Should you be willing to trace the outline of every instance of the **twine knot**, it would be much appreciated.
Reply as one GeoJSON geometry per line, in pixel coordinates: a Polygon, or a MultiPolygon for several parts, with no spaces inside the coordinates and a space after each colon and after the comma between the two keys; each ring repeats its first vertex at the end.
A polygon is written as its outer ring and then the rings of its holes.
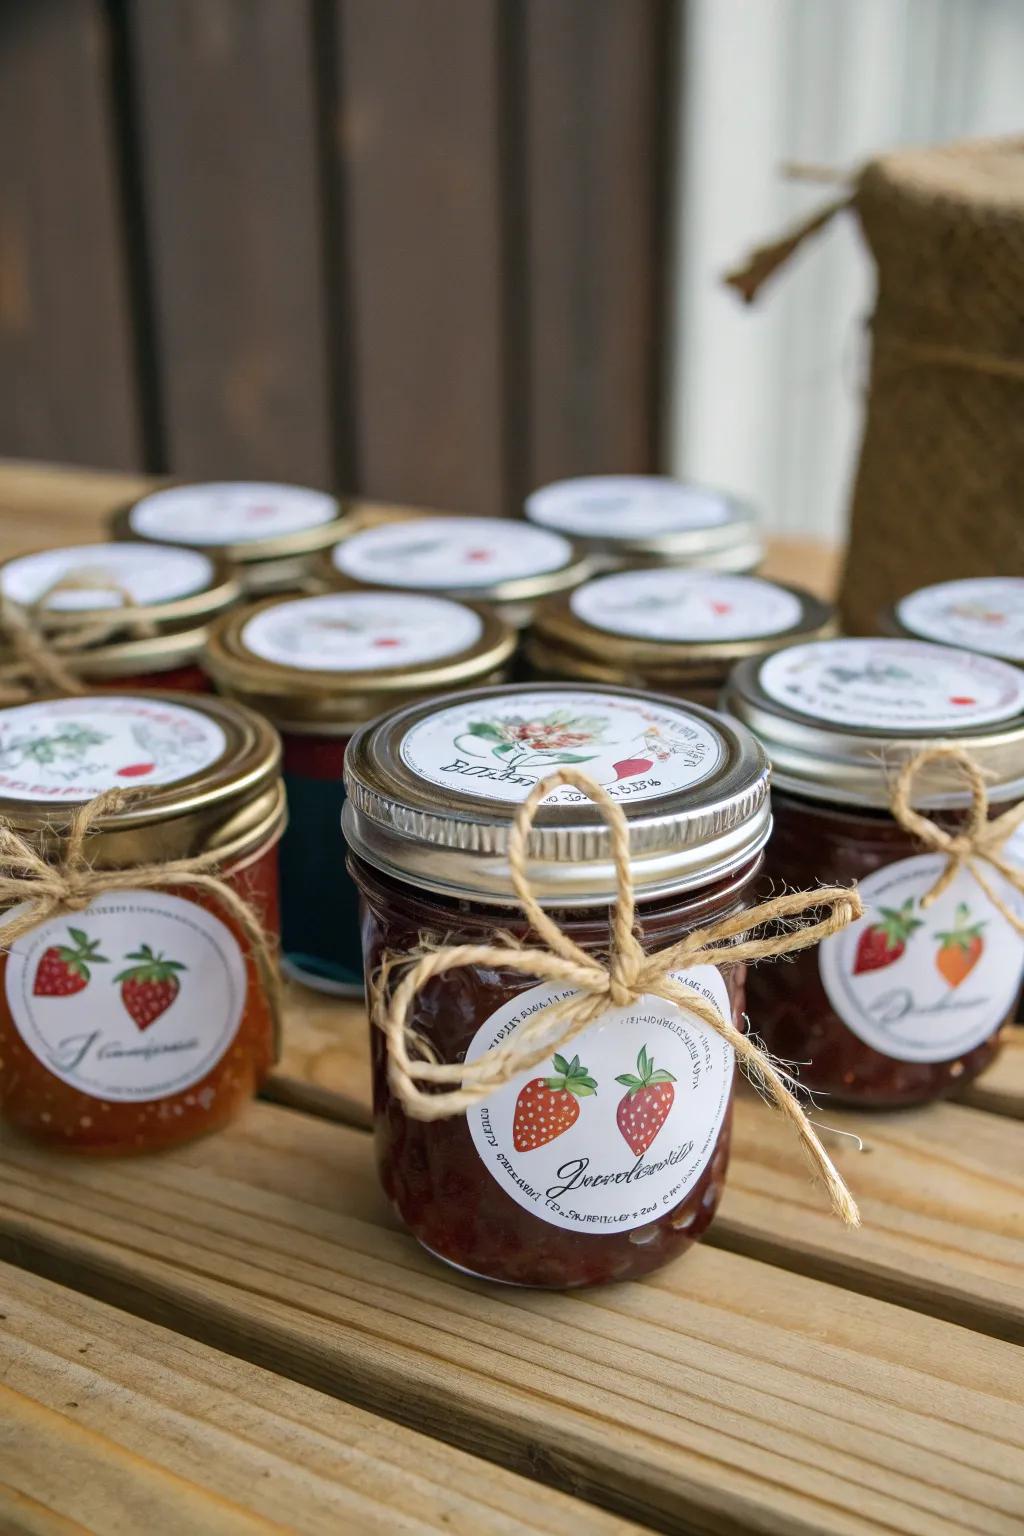
{"type": "Polygon", "coordinates": [[[856,1205],[796,1098],[792,1077],[709,1000],[682,983],[674,973],[703,965],[736,965],[795,952],[837,932],[863,914],[856,890],[837,886],[787,894],[688,933],[682,940],[648,956],[634,932],[635,902],[626,816],[605,789],[579,770],[562,769],[536,785],[518,810],[509,836],[509,875],[528,928],[543,947],[529,947],[509,938],[501,945],[424,946],[412,955],[387,957],[371,987],[372,1014],[387,1039],[389,1083],[409,1116],[428,1122],[461,1113],[565,1045],[610,1009],[627,1007],[646,994],[659,996],[692,1015],[730,1044],[753,1083],[791,1122],[813,1166],[826,1183],[833,1209],[850,1225],[860,1224],[856,1205]],[[561,785],[576,788],[596,805],[609,829],[617,892],[610,914],[610,950],[607,964],[580,948],[538,903],[526,873],[528,837],[541,802],[561,785]],[[410,1022],[416,996],[428,981],[463,967],[498,969],[569,987],[567,994],[524,1020],[513,1037],[489,1049],[473,1062],[440,1063],[410,1022]],[[401,979],[391,988],[391,971],[403,964],[401,979]]]}

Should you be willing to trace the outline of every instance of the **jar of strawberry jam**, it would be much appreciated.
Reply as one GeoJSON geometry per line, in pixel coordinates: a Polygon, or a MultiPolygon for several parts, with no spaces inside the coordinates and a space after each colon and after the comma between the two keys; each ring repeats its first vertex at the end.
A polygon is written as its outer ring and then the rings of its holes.
{"type": "Polygon", "coordinates": [[[446,599],[413,594],[329,593],[313,597],[268,599],[230,614],[212,634],[205,663],[219,690],[247,702],[274,721],[282,735],[290,823],[281,844],[282,935],[286,969],[311,986],[345,995],[363,995],[363,974],[356,891],[346,873],[338,840],[344,793],[343,769],[348,741],[358,726],[395,704],[435,697],[470,682],[501,679],[515,647],[514,633],[499,619],[446,599]]]}
{"type": "Polygon", "coordinates": [[[835,632],[835,609],[804,591],[754,577],[668,567],[616,572],[585,582],[568,594],[550,598],[538,607],[528,634],[524,656],[534,677],[594,681],[651,689],[714,706],[732,665],[743,657],[765,655],[795,641],[821,637],[835,632]]]}
{"type": "Polygon", "coordinates": [[[1024,667],[1024,577],[986,577],[949,581],[919,589],[903,598],[882,616],[882,629],[886,633],[934,641],[984,653],[1024,667]]]}
{"type": "MultiPolygon", "coordinates": [[[[121,542],[54,548],[12,558],[0,564],[0,593],[10,618],[24,623],[84,682],[99,688],[205,691],[210,685],[198,662],[210,623],[236,602],[240,590],[223,563],[197,551],[164,545],[121,542]]],[[[0,656],[0,668],[12,659],[10,644],[0,656]]]]}
{"type": "MultiPolygon", "coordinates": [[[[47,700],[0,710],[0,813],[16,834],[54,867],[65,863],[70,814],[103,792],[118,786],[145,786],[145,792],[103,815],[85,840],[84,857],[90,869],[123,873],[123,884],[46,917],[0,954],[0,1115],[16,1129],[63,1148],[84,1152],[127,1153],[169,1147],[225,1125],[254,1093],[272,1066],[276,1023],[260,967],[240,919],[210,889],[181,883],[133,885],[133,869],[212,855],[218,876],[245,901],[271,935],[277,928],[276,846],[285,819],[279,742],[271,726],[250,711],[212,697],[108,694],[47,700]]],[[[20,872],[9,857],[2,867],[6,880],[20,872]]],[[[25,909],[18,901],[0,919],[2,923],[25,909]]],[[[26,874],[24,903],[32,902],[32,884],[26,874]]]]}
{"type": "MultiPolygon", "coordinates": [[[[931,905],[922,905],[947,865],[944,853],[924,850],[888,810],[900,765],[931,744],[944,741],[965,749],[987,776],[992,813],[1003,811],[1024,796],[1024,678],[1019,670],[975,653],[903,639],[843,639],[798,646],[737,667],[726,692],[727,707],[759,736],[773,762],[775,825],[765,870],[775,888],[857,880],[866,911],[860,921],[787,963],[762,967],[751,976],[751,1007],[768,1050],[798,1065],[802,1083],[841,1102],[882,1107],[918,1103],[940,1097],[981,1073],[997,1053],[1001,1027],[1014,1016],[1024,965],[1024,942],[966,868],[931,905]]],[[[916,776],[913,806],[951,832],[963,826],[969,802],[963,779],[950,765],[933,764],[916,776]]],[[[1010,910],[1024,917],[1024,900],[992,869],[984,872],[1010,910]]]]}
{"type": "MultiPolygon", "coordinates": [[[[744,906],[770,827],[767,762],[749,733],[711,712],[652,694],[559,685],[478,690],[393,713],[358,733],[346,759],[345,832],[363,901],[363,934],[368,976],[384,961],[433,945],[496,943],[499,934],[530,941],[509,880],[508,838],[518,808],[534,785],[563,763],[578,765],[617,798],[628,818],[639,928],[645,948],[660,949],[744,906]]],[[[522,1285],[567,1287],[638,1276],[683,1252],[707,1228],[719,1201],[728,1157],[734,1060],[732,1047],[690,1013],[653,995],[606,1013],[538,1067],[525,1071],[463,1114],[427,1122],[409,1117],[389,1085],[384,1037],[373,1030],[375,1127],[381,1179],[395,1210],[427,1249],[466,1273],[522,1285]]],[[[529,841],[531,885],[541,903],[578,945],[607,955],[615,878],[608,831],[596,807],[574,788],[563,787],[541,806],[529,841]]],[[[428,1056],[450,1064],[476,1058],[570,989],[482,964],[448,971],[425,984],[413,1003],[412,1028],[428,1056]]],[[[738,1022],[744,1010],[744,968],[704,966],[676,975],[738,1022]]]]}

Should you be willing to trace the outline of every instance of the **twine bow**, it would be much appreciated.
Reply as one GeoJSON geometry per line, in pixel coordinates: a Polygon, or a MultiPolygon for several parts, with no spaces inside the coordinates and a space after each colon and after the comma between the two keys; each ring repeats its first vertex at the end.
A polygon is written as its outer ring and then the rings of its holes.
{"type": "Polygon", "coordinates": [[[890,806],[894,820],[928,849],[945,855],[946,865],[929,892],[921,900],[922,908],[930,906],[944,893],[959,872],[965,869],[1015,931],[1024,938],[1024,921],[1008,906],[981,867],[985,863],[1024,896],[1024,868],[1009,861],[1001,851],[1007,840],[1024,821],[1024,800],[998,817],[990,818],[988,794],[984,774],[967,752],[954,745],[938,745],[924,749],[904,763],[894,785],[890,806]],[[958,832],[949,832],[911,806],[913,786],[920,771],[935,762],[951,763],[960,773],[970,789],[971,803],[965,824],[958,832]]]}
{"type": "Polygon", "coordinates": [[[0,613],[0,623],[14,659],[0,666],[0,703],[21,703],[45,691],[79,695],[86,691],[73,664],[78,653],[107,641],[126,627],[133,638],[149,638],[157,631],[151,616],[135,604],[131,592],[101,571],[70,571],[51,584],[26,608],[4,599],[0,613]],[[113,592],[121,605],[109,619],[91,616],[77,625],[49,635],[44,633],[44,618],[51,597],[60,592],[91,591],[113,592]]]}
{"type": "Polygon", "coordinates": [[[99,795],[74,812],[57,864],[48,862],[5,818],[0,818],[0,910],[24,903],[24,910],[0,920],[0,950],[9,950],[20,938],[61,912],[82,911],[98,896],[128,887],[139,889],[193,888],[208,892],[241,929],[255,961],[271,1014],[277,1056],[281,1021],[281,982],[275,959],[275,946],[251,905],[218,874],[218,856],[212,852],[166,862],[138,865],[126,870],[98,870],[88,862],[86,842],[102,818],[121,810],[140,793],[114,788],[99,795]]]}
{"type": "Polygon", "coordinates": [[[860,1224],[857,1206],[791,1090],[792,1078],[709,1001],[677,980],[672,973],[701,965],[739,964],[802,950],[833,934],[861,915],[862,905],[855,890],[837,887],[788,894],[690,933],[681,941],[648,955],[634,933],[635,901],[631,871],[628,824],[621,808],[602,787],[578,770],[562,769],[539,783],[520,807],[511,831],[508,856],[511,880],[528,925],[546,947],[523,947],[508,937],[503,945],[457,945],[420,952],[389,996],[388,975],[394,961],[387,962],[377,980],[374,1015],[388,1042],[390,1086],[411,1117],[429,1121],[456,1115],[561,1048],[609,1009],[627,1006],[650,993],[684,1008],[732,1046],[746,1073],[792,1124],[812,1164],[825,1181],[833,1208],[851,1227],[860,1224]],[[611,946],[607,965],[578,946],[541,907],[531,890],[526,871],[528,836],[541,800],[562,785],[577,788],[597,806],[610,830],[618,893],[611,915],[611,946]],[[414,1000],[425,983],[452,970],[469,966],[508,969],[528,977],[570,985],[574,994],[532,1014],[509,1040],[488,1050],[475,1061],[448,1064],[423,1059],[423,1046],[409,1021],[414,1000]],[[813,922],[756,938],[756,930],[819,911],[825,914],[813,922]]]}

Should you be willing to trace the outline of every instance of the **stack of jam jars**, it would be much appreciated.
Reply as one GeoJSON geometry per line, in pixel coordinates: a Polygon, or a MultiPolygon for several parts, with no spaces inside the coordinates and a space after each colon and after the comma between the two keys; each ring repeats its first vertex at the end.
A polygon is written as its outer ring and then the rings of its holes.
{"type": "Polygon", "coordinates": [[[1024,667],[1024,577],[966,578],[937,584],[910,593],[882,615],[881,626],[884,633],[923,639],[978,651],[1024,667]]]}

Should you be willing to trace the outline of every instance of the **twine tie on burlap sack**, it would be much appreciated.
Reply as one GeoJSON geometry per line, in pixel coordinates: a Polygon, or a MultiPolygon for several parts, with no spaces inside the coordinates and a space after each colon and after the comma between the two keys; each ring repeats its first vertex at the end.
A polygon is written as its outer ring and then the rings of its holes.
{"type": "Polygon", "coordinates": [[[561,1048],[609,1009],[631,1006],[646,993],[661,997],[696,1017],[733,1047],[747,1075],[792,1124],[813,1166],[825,1182],[833,1208],[850,1226],[860,1224],[856,1205],[790,1087],[791,1080],[763,1049],[719,1013],[714,1004],[675,979],[672,973],[701,965],[736,964],[792,953],[833,934],[861,915],[862,909],[856,890],[836,887],[787,894],[688,934],[683,940],[653,954],[645,953],[634,931],[635,902],[626,816],[606,790],[579,770],[562,769],[539,783],[519,808],[511,830],[508,854],[510,878],[528,927],[546,947],[525,947],[503,934],[504,943],[422,948],[412,955],[387,958],[374,984],[374,1020],[387,1039],[391,1088],[411,1118],[430,1121],[459,1114],[561,1048]],[[532,891],[526,871],[528,837],[538,808],[546,796],[563,785],[578,789],[596,805],[609,828],[618,894],[611,910],[611,942],[608,965],[579,947],[541,906],[532,891]],[[443,1063],[430,1059],[410,1020],[414,1000],[425,983],[456,968],[475,967],[511,970],[536,980],[568,985],[574,993],[534,1013],[510,1039],[470,1063],[443,1063]],[[751,937],[759,929],[821,911],[826,914],[807,926],[785,929],[763,938],[751,937]],[[410,962],[392,991],[388,980],[396,965],[410,962]]]}
{"type": "Polygon", "coordinates": [[[81,695],[86,691],[74,668],[76,654],[106,641],[125,628],[134,639],[151,638],[157,631],[151,616],[135,604],[132,594],[121,584],[100,573],[70,571],[48,586],[29,606],[22,607],[5,598],[0,606],[0,626],[15,658],[0,666],[0,704],[25,702],[45,691],[81,695]],[[51,596],[70,591],[101,591],[114,593],[121,606],[107,619],[92,616],[75,626],[50,635],[44,634],[44,616],[51,596]]]}
{"type": "Polygon", "coordinates": [[[1002,851],[1009,837],[1024,823],[1024,800],[997,817],[989,817],[989,800],[984,774],[967,752],[953,745],[939,745],[924,749],[904,763],[893,787],[890,808],[895,821],[929,850],[942,854],[947,859],[943,870],[920,904],[926,909],[942,895],[960,871],[965,869],[1016,933],[1024,937],[1024,922],[1005,902],[981,866],[988,865],[1015,890],[1024,896],[1024,868],[1009,861],[1002,851]],[[954,766],[967,783],[972,799],[963,829],[952,833],[911,807],[914,782],[924,768],[940,761],[954,766]]]}
{"type": "Polygon", "coordinates": [[[0,917],[0,950],[8,951],[17,940],[58,914],[84,910],[96,897],[125,888],[150,890],[191,888],[208,892],[225,913],[234,919],[247,941],[260,976],[272,1018],[276,1056],[278,1052],[282,1012],[281,983],[276,961],[276,943],[265,929],[252,906],[218,874],[219,860],[216,852],[115,870],[99,870],[88,863],[87,840],[103,818],[120,810],[144,792],[112,788],[99,795],[75,811],[56,864],[48,862],[5,818],[0,818],[0,910],[23,904],[24,911],[0,917]]]}

